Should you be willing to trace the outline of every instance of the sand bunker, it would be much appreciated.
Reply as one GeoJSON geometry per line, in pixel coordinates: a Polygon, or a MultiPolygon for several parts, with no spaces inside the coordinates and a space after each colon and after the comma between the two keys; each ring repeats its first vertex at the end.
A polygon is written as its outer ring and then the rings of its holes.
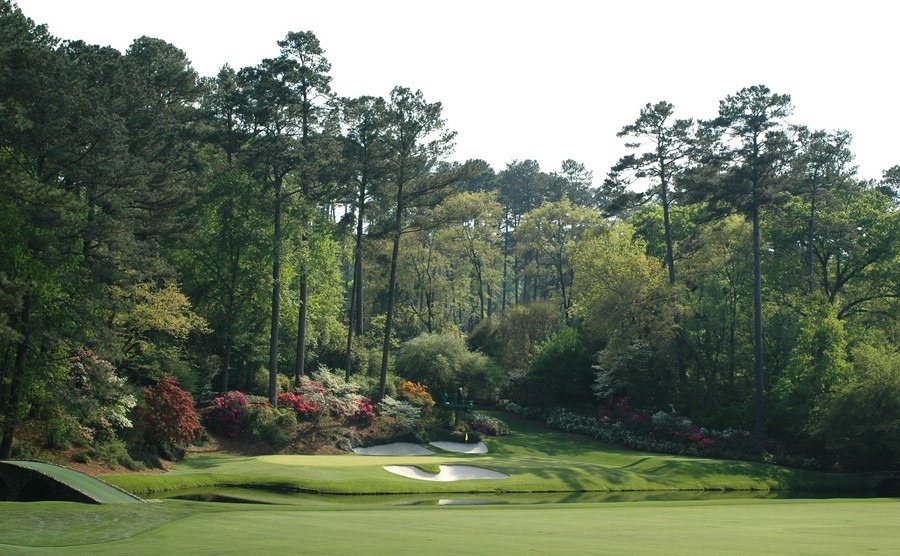
{"type": "Polygon", "coordinates": [[[436,442],[430,442],[431,445],[446,451],[470,454],[483,454],[488,452],[487,446],[481,441],[474,443],[443,442],[438,441],[436,442]]]}
{"type": "Polygon", "coordinates": [[[361,455],[383,456],[432,455],[435,453],[422,446],[412,443],[399,442],[389,444],[374,446],[353,448],[354,452],[361,455]]]}
{"type": "Polygon", "coordinates": [[[440,470],[438,474],[427,472],[415,466],[385,466],[384,469],[389,472],[405,477],[420,480],[446,482],[453,481],[483,479],[506,479],[510,476],[502,473],[482,468],[470,466],[444,465],[439,465],[440,470]]]}

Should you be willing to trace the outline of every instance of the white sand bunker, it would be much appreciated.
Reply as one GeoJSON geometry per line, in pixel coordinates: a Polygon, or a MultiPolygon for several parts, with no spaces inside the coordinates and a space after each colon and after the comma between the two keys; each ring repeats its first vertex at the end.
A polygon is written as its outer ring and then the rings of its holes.
{"type": "Polygon", "coordinates": [[[361,455],[383,456],[406,455],[433,455],[434,452],[418,444],[401,442],[375,446],[353,448],[354,452],[361,455]]]}
{"type": "Polygon", "coordinates": [[[482,468],[470,466],[446,465],[439,465],[440,470],[438,474],[427,472],[415,466],[385,466],[384,469],[389,472],[405,477],[420,480],[446,482],[453,481],[483,479],[506,479],[510,476],[502,473],[482,468]]]}
{"type": "Polygon", "coordinates": [[[470,443],[448,442],[437,441],[435,442],[430,442],[431,445],[443,450],[460,453],[473,454],[481,454],[488,453],[488,449],[484,442],[480,441],[476,443],[470,443]]]}

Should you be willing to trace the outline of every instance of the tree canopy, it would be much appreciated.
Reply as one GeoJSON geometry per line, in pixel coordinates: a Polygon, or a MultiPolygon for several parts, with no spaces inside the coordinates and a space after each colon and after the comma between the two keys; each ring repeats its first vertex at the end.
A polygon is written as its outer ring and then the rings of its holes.
{"type": "MultiPolygon", "coordinates": [[[[879,394],[894,388],[900,336],[900,166],[888,168],[877,182],[857,177],[850,131],[810,129],[792,120],[791,97],[756,84],[724,96],[710,121],[679,114],[664,100],[645,104],[620,128],[624,153],[599,185],[582,163],[568,158],[547,171],[534,159],[517,159],[496,170],[482,160],[452,161],[455,135],[440,103],[414,87],[396,86],[387,97],[343,98],[334,90],[327,50],[312,31],[289,32],[277,42],[278,55],[243,68],[223,67],[216,76],[199,77],[183,51],[159,38],[137,37],[126,51],[54,37],[6,0],[0,2],[0,457],[10,456],[18,429],[37,414],[60,436],[102,429],[106,439],[128,437],[125,415],[146,388],[175,393],[173,380],[197,398],[243,388],[277,405],[284,390],[301,389],[310,366],[339,369],[374,399],[385,398],[395,377],[432,382],[436,389],[470,388],[485,399],[612,409],[625,406],[685,415],[704,425],[751,429],[760,440],[770,436],[859,466],[857,428],[841,421],[841,414],[872,422],[870,406],[894,415],[898,403],[879,394]]],[[[891,451],[879,464],[898,465],[891,451]]]]}

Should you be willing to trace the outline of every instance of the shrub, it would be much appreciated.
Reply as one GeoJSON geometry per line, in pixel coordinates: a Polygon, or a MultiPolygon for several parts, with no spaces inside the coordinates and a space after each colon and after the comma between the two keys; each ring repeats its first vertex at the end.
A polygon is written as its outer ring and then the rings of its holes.
{"type": "Polygon", "coordinates": [[[421,409],[405,401],[395,399],[386,395],[385,398],[379,403],[378,408],[379,412],[382,416],[395,418],[399,420],[418,420],[421,416],[421,409]]]}
{"type": "Polygon", "coordinates": [[[507,311],[502,321],[497,325],[496,338],[491,340],[495,345],[500,346],[499,353],[493,354],[505,369],[509,370],[526,368],[536,347],[542,343],[561,327],[563,323],[558,305],[549,301],[538,301],[529,303],[517,305],[507,311]]]}
{"type": "Polygon", "coordinates": [[[415,406],[421,407],[427,410],[435,406],[435,402],[425,386],[415,382],[407,381],[402,384],[398,390],[398,395],[415,406]]]}
{"type": "Polygon", "coordinates": [[[492,359],[480,353],[469,353],[463,359],[460,371],[460,381],[464,386],[470,398],[491,401],[496,400],[498,395],[508,382],[508,377],[505,371],[492,359]]]}
{"type": "Polygon", "coordinates": [[[528,384],[542,405],[555,405],[563,403],[575,405],[590,404],[595,400],[591,390],[594,379],[593,357],[577,331],[571,328],[563,328],[540,346],[531,360],[528,372],[528,384]]]}
{"type": "Polygon", "coordinates": [[[813,415],[810,432],[828,454],[839,462],[844,469],[856,471],[887,470],[900,469],[900,372],[900,352],[891,347],[862,344],[853,349],[855,379],[849,383],[840,387],[822,401],[813,415]]]}
{"type": "Polygon", "coordinates": [[[493,398],[505,382],[505,373],[488,357],[482,354],[469,352],[463,340],[458,334],[423,334],[411,340],[404,345],[397,357],[396,366],[397,372],[410,381],[424,384],[429,391],[437,393],[454,392],[460,387],[464,388],[471,397],[493,398]]]}
{"type": "Polygon", "coordinates": [[[375,407],[371,399],[367,397],[360,397],[357,403],[357,409],[354,417],[362,420],[371,423],[377,418],[375,407]]]}
{"type": "Polygon", "coordinates": [[[279,446],[286,444],[287,438],[283,429],[283,412],[276,408],[266,405],[257,405],[255,406],[249,406],[246,416],[246,426],[243,432],[249,440],[260,441],[279,446]]]}
{"type": "Polygon", "coordinates": [[[439,392],[453,392],[460,386],[458,375],[462,360],[467,350],[461,339],[458,335],[446,334],[423,334],[407,342],[402,348],[397,357],[396,366],[397,372],[408,380],[425,384],[430,391],[439,392]]]}
{"type": "Polygon", "coordinates": [[[81,447],[85,447],[93,441],[94,437],[94,429],[81,425],[75,417],[71,415],[61,413],[57,413],[44,421],[43,425],[46,442],[47,447],[52,449],[65,448],[72,446],[81,447]]]}
{"type": "Polygon", "coordinates": [[[156,386],[144,387],[144,408],[140,413],[142,420],[141,425],[149,442],[156,446],[186,446],[200,437],[203,431],[193,400],[189,394],[180,388],[173,377],[163,377],[156,386]]]}
{"type": "Polygon", "coordinates": [[[239,433],[243,426],[248,404],[247,397],[242,393],[238,391],[228,391],[225,396],[215,398],[214,405],[205,416],[205,420],[206,426],[212,430],[226,435],[233,438],[239,433]]]}
{"type": "Polygon", "coordinates": [[[304,395],[292,392],[278,393],[277,400],[280,407],[286,407],[292,409],[298,418],[304,420],[316,420],[323,414],[323,407],[320,402],[304,395]]]}
{"type": "Polygon", "coordinates": [[[493,357],[499,356],[503,347],[500,337],[499,326],[490,318],[486,318],[479,322],[469,333],[466,338],[466,344],[469,349],[474,352],[480,352],[488,356],[493,357]]]}
{"type": "MultiPolygon", "coordinates": [[[[132,422],[127,415],[136,406],[137,400],[130,392],[125,378],[117,376],[115,367],[88,349],[79,349],[70,357],[66,387],[61,398],[67,413],[74,416],[83,429],[90,430],[90,436],[97,440],[116,438],[116,431],[132,428],[132,422]]],[[[54,438],[53,442],[66,440],[59,438],[54,438]]]]}
{"type": "Polygon", "coordinates": [[[107,465],[120,465],[134,471],[141,470],[145,467],[134,460],[128,452],[124,441],[117,439],[110,439],[104,441],[95,443],[90,452],[90,457],[107,465]]]}
{"type": "Polygon", "coordinates": [[[328,412],[333,416],[339,419],[355,416],[358,410],[359,401],[362,397],[358,392],[358,386],[354,383],[345,381],[343,377],[339,377],[324,367],[320,367],[312,373],[313,380],[309,380],[309,385],[317,390],[324,398],[328,412]]]}
{"type": "Polygon", "coordinates": [[[489,436],[504,436],[509,434],[509,428],[503,421],[480,413],[472,413],[467,423],[469,431],[476,431],[489,436]]]}
{"type": "MultiPolygon", "coordinates": [[[[253,378],[253,392],[258,395],[264,396],[268,396],[269,374],[268,369],[260,367],[255,374],[253,378]]],[[[278,392],[290,391],[292,387],[291,378],[283,374],[279,373],[277,376],[277,388],[278,392]]]]}
{"type": "MultiPolygon", "coordinates": [[[[360,374],[351,376],[351,382],[357,386],[358,390],[361,394],[370,398],[376,398],[379,392],[380,386],[380,377],[377,375],[367,375],[360,374]]],[[[397,397],[400,385],[404,382],[403,378],[390,371],[387,374],[385,388],[385,395],[397,397]]]]}

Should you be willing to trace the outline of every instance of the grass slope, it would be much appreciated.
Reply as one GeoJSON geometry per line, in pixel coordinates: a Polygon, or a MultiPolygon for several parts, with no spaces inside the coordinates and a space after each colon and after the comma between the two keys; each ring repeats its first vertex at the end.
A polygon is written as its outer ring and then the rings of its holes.
{"type": "Polygon", "coordinates": [[[765,464],[652,454],[616,448],[579,436],[553,431],[513,416],[504,416],[513,432],[507,437],[488,439],[489,452],[485,454],[461,454],[441,452],[431,456],[362,456],[354,454],[331,456],[278,455],[260,456],[241,456],[222,454],[193,454],[164,475],[108,475],[105,480],[129,491],[144,495],[165,491],[212,486],[237,486],[332,494],[377,494],[507,492],[576,492],[708,490],[863,490],[867,486],[852,477],[796,470],[765,464]],[[412,480],[385,472],[384,465],[414,465],[428,467],[454,463],[481,467],[508,474],[511,478],[502,480],[472,480],[442,483],[412,480]]]}

